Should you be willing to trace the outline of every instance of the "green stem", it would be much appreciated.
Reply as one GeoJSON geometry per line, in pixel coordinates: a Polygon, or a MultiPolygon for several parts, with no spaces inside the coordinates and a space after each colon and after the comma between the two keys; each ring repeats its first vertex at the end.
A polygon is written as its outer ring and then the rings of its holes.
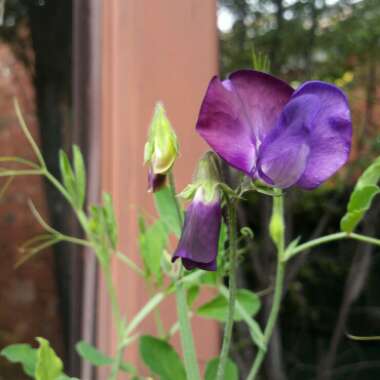
{"type": "MultiPolygon", "coordinates": [[[[264,345],[267,346],[269,342],[276,324],[279,313],[281,303],[284,279],[286,261],[283,261],[284,249],[284,231],[283,208],[283,199],[281,195],[280,197],[273,197],[273,205],[272,222],[277,223],[277,226],[273,226],[272,233],[272,237],[277,247],[277,265],[275,283],[274,293],[271,311],[264,332],[264,345]]],[[[260,369],[266,353],[264,350],[259,348],[257,355],[249,374],[246,380],[255,380],[260,369]]]]}
{"type": "Polygon", "coordinates": [[[235,203],[229,200],[227,203],[228,212],[229,248],[229,294],[228,303],[229,301],[227,320],[225,325],[223,341],[217,373],[216,380],[224,380],[224,376],[231,343],[234,319],[237,286],[236,281],[237,257],[236,230],[236,212],[235,203]]]}
{"type": "Polygon", "coordinates": [[[42,168],[46,168],[46,165],[44,159],[40,150],[37,144],[33,138],[28,128],[24,118],[21,111],[17,98],[14,98],[14,106],[19,123],[21,128],[23,132],[30,144],[36,156],[42,167],[42,168]]]}
{"type": "Polygon", "coordinates": [[[150,299],[147,303],[131,321],[128,326],[125,330],[125,337],[128,337],[146,317],[165,299],[166,295],[165,293],[161,292],[160,292],[150,299]]]}
{"type": "Polygon", "coordinates": [[[195,352],[193,336],[188,316],[188,307],[186,297],[186,293],[182,283],[179,280],[176,287],[176,292],[177,310],[180,328],[180,333],[182,348],[184,359],[186,372],[187,376],[187,380],[200,380],[200,374],[196,356],[195,352]]]}
{"type": "Polygon", "coordinates": [[[137,274],[142,277],[146,276],[145,275],[142,269],[132,260],[124,254],[122,252],[118,251],[116,254],[117,258],[118,258],[122,261],[128,266],[137,274]]]}
{"type": "Polygon", "coordinates": [[[15,170],[1,169],[0,172],[0,177],[4,177],[21,176],[37,175],[41,175],[44,173],[39,169],[31,169],[19,170],[15,170]]]}
{"type": "Polygon", "coordinates": [[[297,254],[301,252],[322,244],[338,240],[347,239],[351,239],[360,241],[375,245],[380,246],[380,239],[378,239],[359,234],[353,233],[340,232],[321,237],[310,241],[300,245],[296,247],[292,250],[286,253],[283,260],[288,260],[297,254]]]}
{"type": "MultiPolygon", "coordinates": [[[[184,359],[187,380],[200,380],[200,373],[195,348],[191,327],[188,315],[189,314],[186,296],[186,293],[182,279],[183,277],[183,269],[181,266],[176,283],[176,298],[178,318],[180,327],[180,333],[181,343],[184,359]]],[[[180,225],[183,226],[183,215],[176,196],[175,184],[172,172],[169,172],[169,183],[177,213],[178,220],[180,225]]]]}
{"type": "Polygon", "coordinates": [[[111,304],[112,312],[116,326],[117,338],[117,350],[116,355],[111,368],[111,373],[108,380],[116,380],[122,360],[123,355],[124,325],[119,306],[115,289],[113,285],[112,278],[112,274],[111,270],[110,263],[108,263],[104,265],[103,264],[102,268],[111,304]]]}

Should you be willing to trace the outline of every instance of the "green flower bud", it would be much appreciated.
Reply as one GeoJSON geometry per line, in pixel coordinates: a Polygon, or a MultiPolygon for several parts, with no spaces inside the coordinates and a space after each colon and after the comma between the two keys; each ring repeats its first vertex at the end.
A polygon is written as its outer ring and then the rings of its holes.
{"type": "Polygon", "coordinates": [[[151,125],[147,142],[145,146],[144,155],[144,163],[149,163],[150,165],[152,175],[165,174],[171,169],[178,154],[178,145],[176,136],[174,130],[173,130],[167,117],[162,103],[157,103],[151,125]]]}
{"type": "Polygon", "coordinates": [[[179,195],[183,198],[189,200],[193,199],[198,189],[201,187],[203,196],[205,202],[211,202],[220,197],[218,186],[221,181],[219,171],[218,158],[213,152],[209,151],[204,155],[198,163],[197,169],[193,183],[187,186],[179,195]]]}

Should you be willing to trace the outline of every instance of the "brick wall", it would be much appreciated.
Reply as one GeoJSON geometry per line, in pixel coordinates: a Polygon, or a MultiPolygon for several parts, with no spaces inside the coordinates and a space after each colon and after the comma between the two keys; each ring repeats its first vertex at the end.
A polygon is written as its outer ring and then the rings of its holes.
{"type": "MultiPolygon", "coordinates": [[[[5,195],[0,200],[0,348],[15,342],[33,342],[36,336],[46,337],[58,351],[62,352],[60,317],[58,313],[58,301],[52,252],[48,251],[41,252],[18,268],[14,268],[15,263],[20,257],[19,246],[28,239],[37,235],[42,232],[41,227],[36,223],[27,203],[28,199],[32,200],[46,220],[47,213],[43,182],[41,177],[18,177],[13,181],[5,195]]],[[[36,159],[18,125],[13,106],[12,99],[15,95],[19,101],[28,124],[33,136],[38,140],[38,124],[36,119],[34,94],[31,76],[15,58],[9,47],[4,44],[0,44],[0,156],[18,156],[32,160],[36,159]]],[[[22,379],[18,366],[11,365],[4,360],[0,358],[0,380],[22,379]]],[[[0,187],[4,185],[4,179],[0,179],[0,187]]]]}

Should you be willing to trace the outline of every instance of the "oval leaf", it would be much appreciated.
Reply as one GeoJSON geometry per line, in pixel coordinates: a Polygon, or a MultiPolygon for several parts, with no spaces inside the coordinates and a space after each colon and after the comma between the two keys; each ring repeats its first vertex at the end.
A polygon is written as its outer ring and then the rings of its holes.
{"type": "MultiPolygon", "coordinates": [[[[210,301],[204,304],[197,309],[196,313],[201,316],[207,318],[214,319],[222,322],[226,322],[228,311],[228,300],[222,295],[218,295],[210,301]]],[[[253,316],[260,310],[261,303],[259,297],[254,293],[246,289],[239,289],[237,292],[237,299],[248,315],[253,316]]],[[[235,310],[235,315],[234,317],[235,321],[239,321],[243,319],[241,313],[237,310],[235,310]]]]}
{"type": "Polygon", "coordinates": [[[171,190],[168,186],[164,186],[160,191],[154,193],[155,205],[160,217],[168,231],[172,232],[178,237],[180,236],[182,227],[179,221],[178,213],[175,201],[172,194],[171,190]]]}
{"type": "Polygon", "coordinates": [[[110,358],[96,348],[90,344],[84,341],[80,341],[75,346],[76,350],[81,357],[89,362],[94,365],[97,366],[111,365],[113,361],[112,358],[110,358]]]}
{"type": "Polygon", "coordinates": [[[152,372],[159,376],[161,380],[186,380],[185,369],[179,356],[172,346],[165,341],[151,336],[141,336],[139,343],[140,354],[144,362],[152,372]]]}
{"type": "MultiPolygon", "coordinates": [[[[225,372],[224,376],[224,380],[238,380],[239,378],[238,369],[236,365],[232,360],[228,358],[226,364],[225,372]]],[[[217,371],[219,363],[219,358],[215,358],[210,361],[207,364],[205,372],[205,380],[216,380],[217,371]]]]}

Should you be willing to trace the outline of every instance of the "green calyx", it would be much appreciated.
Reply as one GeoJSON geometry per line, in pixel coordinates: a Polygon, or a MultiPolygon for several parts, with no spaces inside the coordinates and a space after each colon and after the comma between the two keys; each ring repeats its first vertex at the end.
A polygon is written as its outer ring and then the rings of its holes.
{"type": "Polygon", "coordinates": [[[218,159],[214,152],[207,152],[198,163],[197,171],[195,177],[194,182],[186,187],[179,195],[183,198],[189,200],[193,199],[197,194],[201,194],[202,201],[206,203],[210,203],[216,201],[220,196],[219,184],[221,183],[218,164],[218,159]]]}
{"type": "Polygon", "coordinates": [[[160,102],[156,104],[154,115],[152,120],[147,143],[145,144],[144,155],[144,163],[150,163],[153,174],[164,174],[168,172],[173,165],[178,154],[178,147],[177,138],[173,129],[167,117],[163,106],[160,102]]]}

